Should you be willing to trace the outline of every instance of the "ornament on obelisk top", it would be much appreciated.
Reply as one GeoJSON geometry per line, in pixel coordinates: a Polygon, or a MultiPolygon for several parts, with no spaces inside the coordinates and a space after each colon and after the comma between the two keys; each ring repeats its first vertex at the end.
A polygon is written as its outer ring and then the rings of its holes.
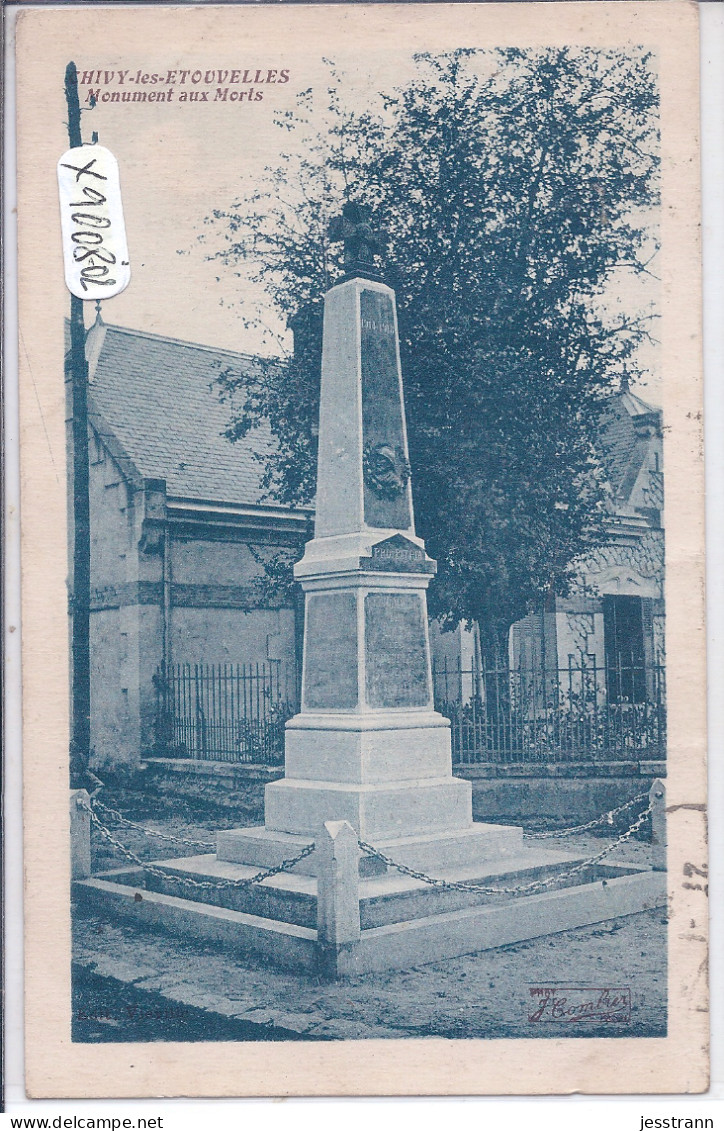
{"type": "Polygon", "coordinates": [[[375,268],[375,258],[382,255],[384,244],[382,233],[375,231],[371,223],[369,211],[365,206],[356,202],[348,201],[343,207],[341,216],[333,218],[329,225],[328,234],[332,242],[344,242],[344,265],[346,278],[362,277],[382,280],[375,268]]]}

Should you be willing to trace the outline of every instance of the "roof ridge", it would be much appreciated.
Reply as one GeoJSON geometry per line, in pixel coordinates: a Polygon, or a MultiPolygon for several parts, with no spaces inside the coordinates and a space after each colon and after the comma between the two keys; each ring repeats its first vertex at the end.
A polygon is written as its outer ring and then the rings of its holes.
{"type": "MultiPolygon", "coordinates": [[[[636,393],[629,389],[624,392],[620,391],[615,392],[613,396],[619,398],[623,403],[627,398],[643,408],[644,413],[636,413],[636,415],[642,415],[659,413],[663,412],[661,406],[654,405],[646,401],[636,393]]],[[[630,415],[635,415],[633,414],[629,412],[630,415]]]]}
{"type": "Polygon", "coordinates": [[[164,335],[105,322],[106,331],[115,331],[135,337],[141,337],[182,346],[197,351],[214,354],[220,354],[253,362],[261,362],[278,363],[281,359],[276,357],[264,358],[257,354],[252,354],[193,342],[168,335],[164,335]]]}
{"type": "Polygon", "coordinates": [[[144,477],[139,470],[135,461],[131,456],[116,431],[109,423],[96,402],[94,392],[89,388],[87,396],[88,410],[88,420],[96,435],[108,452],[118,465],[122,472],[127,474],[128,478],[137,485],[143,482],[144,477]]]}

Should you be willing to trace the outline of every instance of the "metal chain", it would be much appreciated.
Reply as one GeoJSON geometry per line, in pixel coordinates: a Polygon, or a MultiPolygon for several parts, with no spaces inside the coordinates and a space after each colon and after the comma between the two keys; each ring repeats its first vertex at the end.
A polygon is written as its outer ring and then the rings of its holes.
{"type": "Polygon", "coordinates": [[[235,888],[243,888],[258,884],[275,875],[290,869],[313,852],[315,847],[313,843],[306,846],[295,857],[282,861],[279,865],[260,871],[251,877],[233,880],[196,880],[186,876],[178,876],[163,869],[156,867],[144,860],[120,842],[100,820],[95,812],[87,806],[84,806],[89,813],[91,819],[103,837],[111,843],[119,852],[146,872],[165,880],[178,880],[187,886],[197,889],[212,889],[217,890],[235,888]]]}
{"type": "Polygon", "coordinates": [[[536,890],[543,890],[598,863],[631,837],[647,820],[651,811],[650,803],[646,809],[642,811],[626,832],[622,833],[618,838],[596,855],[548,878],[515,887],[492,887],[480,884],[442,880],[434,878],[395,861],[362,840],[358,841],[360,849],[366,854],[378,859],[388,866],[412,878],[441,889],[469,892],[490,895],[517,895],[536,890]]]}
{"type": "MultiPolygon", "coordinates": [[[[491,887],[486,885],[438,879],[399,863],[364,841],[358,840],[359,847],[365,854],[378,859],[387,866],[412,878],[441,889],[492,895],[503,894],[515,895],[536,890],[544,890],[571,876],[579,873],[603,860],[641,828],[651,813],[650,802],[628,829],[597,854],[549,878],[514,887],[491,887]]],[[[196,880],[186,876],[180,878],[183,883],[197,889],[221,889],[249,887],[290,869],[313,852],[316,845],[310,843],[298,855],[271,868],[260,871],[250,878],[231,880],[196,880]]],[[[83,805],[102,836],[127,858],[150,874],[166,880],[177,877],[143,860],[118,840],[89,805],[83,805]]],[[[585,831],[605,821],[612,823],[613,818],[647,796],[642,794],[586,824],[554,832],[526,834],[530,839],[544,839],[557,836],[566,836],[585,831]]],[[[195,847],[214,849],[215,845],[158,832],[129,820],[117,811],[96,800],[94,805],[122,823],[149,835],[195,847]]]]}
{"type": "Polygon", "coordinates": [[[125,817],[118,811],[107,806],[96,799],[92,803],[94,807],[109,815],[112,819],[124,825],[144,833],[145,835],[164,840],[179,843],[191,847],[196,847],[214,851],[216,847],[215,843],[192,840],[180,836],[162,832],[140,824],[125,817]]]}
{"type": "MultiPolygon", "coordinates": [[[[562,829],[537,832],[524,832],[525,839],[548,839],[565,838],[582,833],[605,823],[611,824],[616,816],[646,799],[647,793],[641,793],[623,804],[597,817],[587,823],[562,829]]],[[[194,840],[156,830],[128,819],[119,812],[94,798],[93,804],[119,823],[158,839],[213,851],[216,847],[215,843],[194,840]]]]}
{"type": "Polygon", "coordinates": [[[589,830],[604,823],[612,824],[614,817],[646,799],[648,795],[642,792],[623,804],[584,824],[557,830],[549,830],[541,832],[524,832],[525,839],[545,839],[569,837],[589,830]]]}

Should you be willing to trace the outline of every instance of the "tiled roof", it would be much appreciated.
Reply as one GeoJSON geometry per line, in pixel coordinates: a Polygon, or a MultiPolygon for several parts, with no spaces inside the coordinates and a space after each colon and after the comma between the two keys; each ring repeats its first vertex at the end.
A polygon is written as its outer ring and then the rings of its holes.
{"type": "MultiPolygon", "coordinates": [[[[216,379],[225,368],[251,373],[261,362],[253,356],[216,349],[161,336],[101,323],[89,330],[87,350],[91,376],[90,395],[102,418],[142,477],[166,479],[168,495],[248,505],[269,502],[259,485],[265,464],[259,460],[273,450],[273,440],[268,426],[259,427],[243,440],[232,444],[223,434],[230,421],[229,405],[220,403],[216,379]]],[[[659,419],[660,411],[628,391],[611,397],[602,418],[602,439],[612,487],[619,497],[628,497],[646,455],[646,444],[635,426],[635,418],[659,419]]]]}
{"type": "Polygon", "coordinates": [[[225,367],[248,373],[259,364],[258,359],[111,325],[97,325],[89,332],[87,348],[91,378],[91,399],[143,478],[165,478],[169,495],[231,503],[250,504],[265,502],[260,483],[264,467],[255,456],[264,456],[273,448],[269,427],[256,428],[245,440],[233,444],[223,434],[230,421],[230,406],[220,403],[216,380],[225,367]]]}
{"type": "Polygon", "coordinates": [[[633,487],[639,472],[647,455],[648,445],[646,438],[636,427],[635,420],[647,417],[653,422],[660,419],[660,410],[642,400],[629,391],[611,396],[602,417],[602,440],[609,477],[615,493],[620,497],[628,497],[633,487]]]}

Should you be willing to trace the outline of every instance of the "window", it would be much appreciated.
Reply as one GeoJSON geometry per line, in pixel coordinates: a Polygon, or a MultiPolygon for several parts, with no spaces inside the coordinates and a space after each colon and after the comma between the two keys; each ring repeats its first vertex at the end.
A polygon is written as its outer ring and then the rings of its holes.
{"type": "Polygon", "coordinates": [[[643,598],[631,596],[608,596],[603,597],[605,659],[608,696],[610,702],[623,702],[640,703],[646,701],[646,687],[643,598]]]}

